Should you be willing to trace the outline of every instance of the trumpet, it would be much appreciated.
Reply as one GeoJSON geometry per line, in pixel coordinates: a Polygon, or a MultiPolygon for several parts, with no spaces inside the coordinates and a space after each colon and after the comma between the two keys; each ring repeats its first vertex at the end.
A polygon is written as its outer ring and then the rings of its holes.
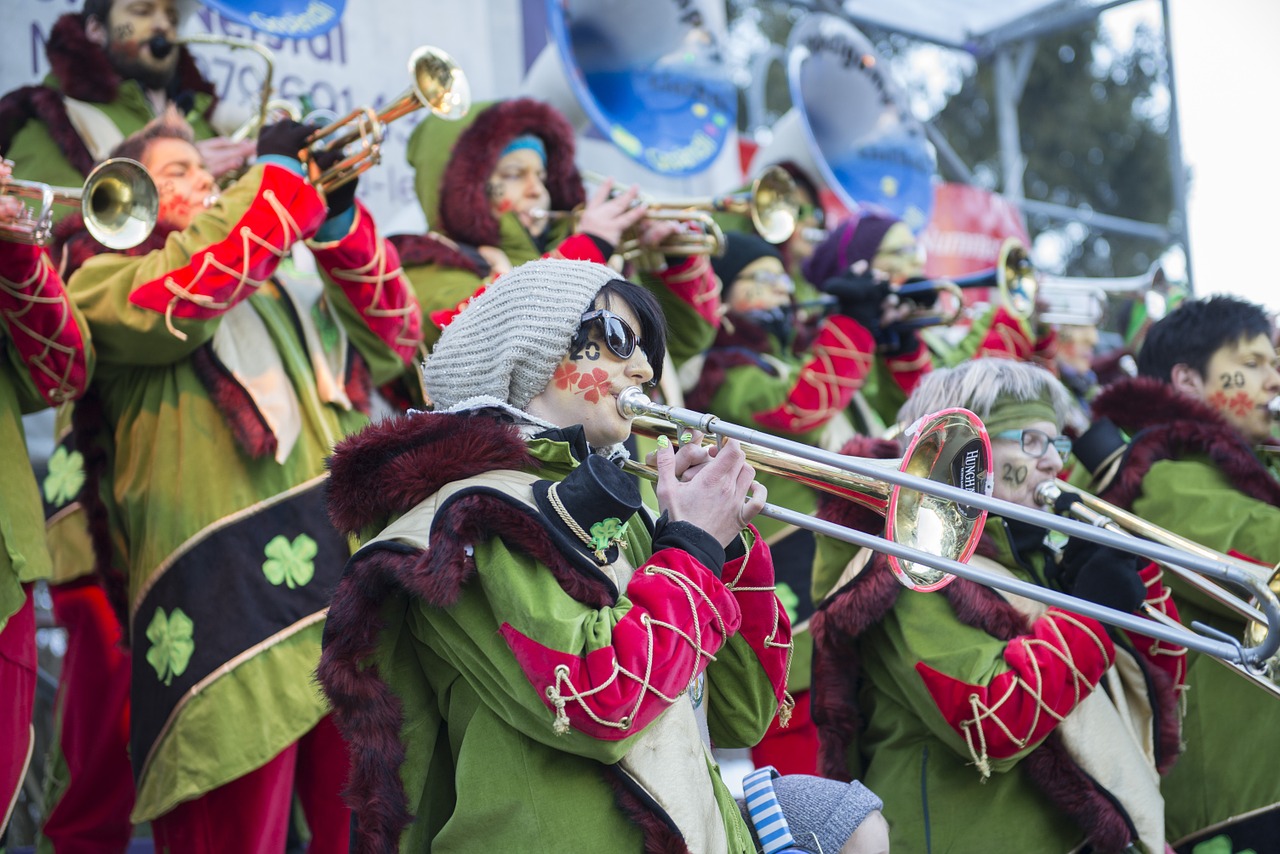
{"type": "Polygon", "coordinates": [[[56,209],[60,207],[79,207],[89,234],[109,249],[122,250],[138,245],[149,236],[157,221],[159,204],[158,193],[153,179],[141,164],[128,158],[111,158],[100,163],[92,170],[81,188],[54,187],[43,183],[20,180],[9,180],[0,186],[0,194],[25,200],[23,214],[14,222],[0,225],[0,240],[44,246],[52,235],[56,209]]]}
{"type": "MultiPolygon", "coordinates": [[[[1203,555],[1234,569],[1273,591],[1280,589],[1280,573],[1215,551],[1154,525],[1139,517],[1083,491],[1065,491],[1054,482],[1044,482],[1035,489],[1034,497],[1038,503],[1058,513],[1069,513],[1088,524],[1124,535],[1143,537],[1161,542],[1190,553],[1203,555]]],[[[1191,586],[1250,621],[1249,636],[1257,637],[1257,633],[1267,621],[1263,614],[1243,600],[1201,574],[1176,563],[1163,563],[1167,568],[1191,586]]],[[[1280,697],[1280,659],[1273,655],[1256,669],[1232,662],[1225,662],[1241,675],[1280,697]]],[[[1153,619],[1172,625],[1179,625],[1161,612],[1147,606],[1144,611],[1153,619]]],[[[1213,577],[1239,584],[1242,576],[1225,573],[1213,577]]]]}
{"type": "MultiPolygon", "coordinates": [[[[710,414],[652,402],[639,388],[630,388],[618,395],[617,406],[623,417],[649,416],[709,435],[739,440],[750,456],[760,448],[787,456],[796,466],[807,467],[817,464],[897,486],[897,507],[903,506],[903,493],[916,493],[906,504],[930,498],[936,511],[917,516],[921,528],[983,510],[1169,564],[1174,564],[1252,590],[1268,629],[1266,636],[1253,646],[1180,627],[1176,628],[1011,577],[970,566],[951,556],[967,551],[948,547],[944,555],[914,547],[904,540],[944,544],[956,542],[959,538],[933,530],[890,529],[892,536],[878,537],[770,504],[761,513],[766,517],[886,554],[890,559],[932,569],[918,581],[912,572],[894,570],[899,581],[916,590],[938,590],[958,577],[1084,615],[1114,626],[1192,649],[1253,669],[1262,665],[1280,649],[1280,604],[1271,590],[1255,576],[1218,559],[1190,553],[1151,540],[1125,535],[989,496],[990,472],[978,482],[965,475],[958,478],[932,477],[942,460],[952,468],[967,455],[945,454],[920,457],[931,466],[929,478],[916,475],[911,464],[885,465],[816,448],[749,428],[727,423],[710,414]]],[[[627,467],[644,477],[656,479],[654,471],[633,462],[627,467]]],[[[985,439],[985,427],[969,412],[970,423],[985,439]]],[[[934,429],[927,418],[913,429],[934,429]]],[[[976,543],[980,530],[967,529],[976,543]]],[[[905,458],[918,463],[912,453],[905,458]]]]}
{"type": "Polygon", "coordinates": [[[1046,306],[1040,315],[1041,322],[1061,325],[1097,325],[1102,321],[1110,298],[1144,303],[1148,319],[1159,320],[1167,313],[1168,303],[1165,294],[1157,290],[1166,284],[1166,277],[1158,260],[1145,274],[1130,277],[1092,278],[1044,277],[1040,283],[1040,297],[1046,306]]]}
{"type": "Polygon", "coordinates": [[[322,192],[327,193],[355,179],[381,161],[381,150],[389,123],[419,109],[426,108],[440,118],[452,121],[463,118],[469,110],[471,101],[470,88],[466,75],[449,54],[432,46],[420,46],[413,51],[407,63],[412,85],[379,113],[368,107],[358,109],[316,130],[309,136],[301,157],[304,165],[327,153],[339,153],[342,159],[312,178],[312,183],[322,192]],[[357,143],[358,150],[347,154],[348,147],[357,143]]]}
{"type": "MultiPolygon", "coordinates": [[[[631,232],[625,234],[616,251],[629,261],[650,252],[673,256],[708,255],[719,257],[724,253],[726,246],[723,230],[713,217],[712,213],[727,213],[749,217],[760,236],[772,244],[784,243],[794,233],[800,212],[799,190],[790,174],[780,167],[771,166],[758,176],[747,191],[715,197],[677,202],[641,200],[648,208],[645,219],[693,223],[701,226],[701,231],[683,231],[672,235],[655,248],[642,247],[638,234],[631,232]]],[[[576,218],[581,211],[552,211],[537,209],[531,215],[541,219],[576,218]]],[[[605,177],[588,172],[584,177],[597,183],[604,181],[605,177]]]]}
{"type": "Polygon", "coordinates": [[[957,320],[963,307],[962,289],[996,287],[1000,304],[1016,318],[1026,320],[1035,313],[1038,288],[1036,272],[1025,247],[1017,238],[1007,238],[1002,245],[997,264],[993,269],[953,280],[945,279],[908,281],[893,291],[903,301],[914,302],[913,298],[928,293],[950,293],[956,308],[946,314],[921,307],[898,324],[909,329],[937,325],[949,325],[957,320]]]}

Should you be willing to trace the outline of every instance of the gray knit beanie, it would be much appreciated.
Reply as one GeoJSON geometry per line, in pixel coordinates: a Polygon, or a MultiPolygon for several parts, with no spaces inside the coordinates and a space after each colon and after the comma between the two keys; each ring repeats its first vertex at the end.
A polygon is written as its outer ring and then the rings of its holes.
{"type": "Polygon", "coordinates": [[[747,800],[737,802],[759,851],[770,852],[784,849],[823,854],[838,854],[846,841],[872,812],[884,808],[881,799],[857,780],[847,783],[805,774],[780,775],[773,766],[766,766],[750,774],[745,781],[747,800]]]}
{"type": "Polygon", "coordinates": [[[523,411],[534,397],[544,390],[579,329],[581,317],[607,282],[621,278],[611,267],[592,262],[557,259],[539,259],[522,264],[493,282],[451,321],[442,333],[424,368],[425,387],[436,411],[473,409],[492,406],[523,411]]]}

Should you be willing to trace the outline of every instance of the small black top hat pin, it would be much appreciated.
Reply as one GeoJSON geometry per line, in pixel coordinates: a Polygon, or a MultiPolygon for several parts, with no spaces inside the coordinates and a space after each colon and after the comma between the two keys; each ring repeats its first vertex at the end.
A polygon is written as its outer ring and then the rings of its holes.
{"type": "Polygon", "coordinates": [[[533,484],[534,499],[541,511],[551,522],[550,529],[561,544],[587,554],[601,567],[617,559],[617,547],[626,547],[627,522],[641,507],[640,493],[634,479],[625,474],[620,467],[592,453],[562,481],[539,480],[533,484]]]}

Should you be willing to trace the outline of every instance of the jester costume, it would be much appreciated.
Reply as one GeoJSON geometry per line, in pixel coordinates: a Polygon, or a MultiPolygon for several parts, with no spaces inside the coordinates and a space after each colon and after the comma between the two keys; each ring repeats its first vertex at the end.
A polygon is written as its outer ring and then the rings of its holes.
{"type": "Polygon", "coordinates": [[[418,352],[420,315],[394,253],[358,204],[337,235],[318,230],[327,215],[319,194],[290,167],[258,164],[183,231],[161,230],[132,254],[98,253],[74,274],[72,292],[100,341],[101,365],[91,395],[100,408],[101,420],[76,425],[83,441],[109,445],[109,468],[99,481],[103,503],[114,515],[103,565],[125,569],[122,591],[133,661],[131,749],[137,787],[134,821],[150,820],[260,767],[317,725],[328,709],[312,680],[326,606],[349,550],[347,540],[326,524],[322,506],[326,457],[339,438],[366,424],[370,385],[395,377],[418,352]],[[273,276],[293,243],[310,237],[322,282],[273,276]]]}
{"type": "MultiPolygon", "coordinates": [[[[1101,497],[1157,525],[1210,548],[1261,562],[1260,577],[1280,561],[1280,484],[1275,471],[1253,452],[1239,432],[1208,405],[1181,394],[1154,378],[1132,378],[1108,386],[1094,401],[1095,418],[1108,418],[1131,437],[1116,474],[1101,497]]],[[[1275,727],[1260,723],[1276,718],[1277,698],[1199,653],[1191,652],[1189,658],[1185,753],[1162,786],[1168,806],[1169,840],[1185,851],[1198,841],[1227,832],[1236,850],[1267,850],[1280,833],[1280,782],[1269,759],[1280,747],[1275,727]]],[[[1243,637],[1245,622],[1239,615],[1174,577],[1170,586],[1185,620],[1202,622],[1238,639],[1243,637]]]]}
{"type": "MultiPolygon", "coordinates": [[[[1098,621],[958,578],[936,593],[912,593],[897,581],[883,555],[857,554],[854,546],[822,538],[815,574],[821,587],[834,589],[810,622],[815,644],[813,713],[821,734],[821,772],[838,780],[857,776],[883,797],[895,847],[913,851],[1075,851],[1086,841],[1098,852],[1164,851],[1164,810],[1159,778],[1177,756],[1179,735],[1176,687],[1181,681],[1181,649],[1134,634],[1110,632],[1098,621]]],[[[1050,559],[1042,529],[989,516],[974,564],[988,571],[1044,586],[1050,559]]],[[[848,502],[823,499],[820,517],[849,527],[879,532],[881,518],[848,502]]],[[[1149,605],[1176,616],[1156,565],[1141,572],[1149,605]]],[[[893,443],[857,440],[843,451],[858,456],[888,456],[897,452],[893,443]]]]}

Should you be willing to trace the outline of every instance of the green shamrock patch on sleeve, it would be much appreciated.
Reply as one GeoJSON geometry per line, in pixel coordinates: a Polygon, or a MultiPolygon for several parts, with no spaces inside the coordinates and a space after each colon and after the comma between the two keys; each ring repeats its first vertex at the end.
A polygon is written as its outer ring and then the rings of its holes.
{"type": "Polygon", "coordinates": [[[43,494],[46,502],[56,507],[62,506],[77,496],[82,488],[86,478],[83,455],[78,451],[69,451],[65,445],[59,445],[48,460],[48,472],[43,483],[43,494]]]}
{"type": "Polygon", "coordinates": [[[304,586],[314,578],[314,559],[318,552],[317,543],[306,534],[300,534],[291,542],[285,535],[277,535],[266,546],[264,550],[266,557],[262,569],[268,581],[277,586],[284,584],[291,589],[304,586]]]}
{"type": "Polygon", "coordinates": [[[146,636],[151,645],[146,652],[146,659],[156,671],[157,677],[167,686],[171,684],[173,678],[185,672],[194,651],[194,623],[180,608],[176,608],[167,617],[163,608],[158,608],[146,630],[146,636]]]}

